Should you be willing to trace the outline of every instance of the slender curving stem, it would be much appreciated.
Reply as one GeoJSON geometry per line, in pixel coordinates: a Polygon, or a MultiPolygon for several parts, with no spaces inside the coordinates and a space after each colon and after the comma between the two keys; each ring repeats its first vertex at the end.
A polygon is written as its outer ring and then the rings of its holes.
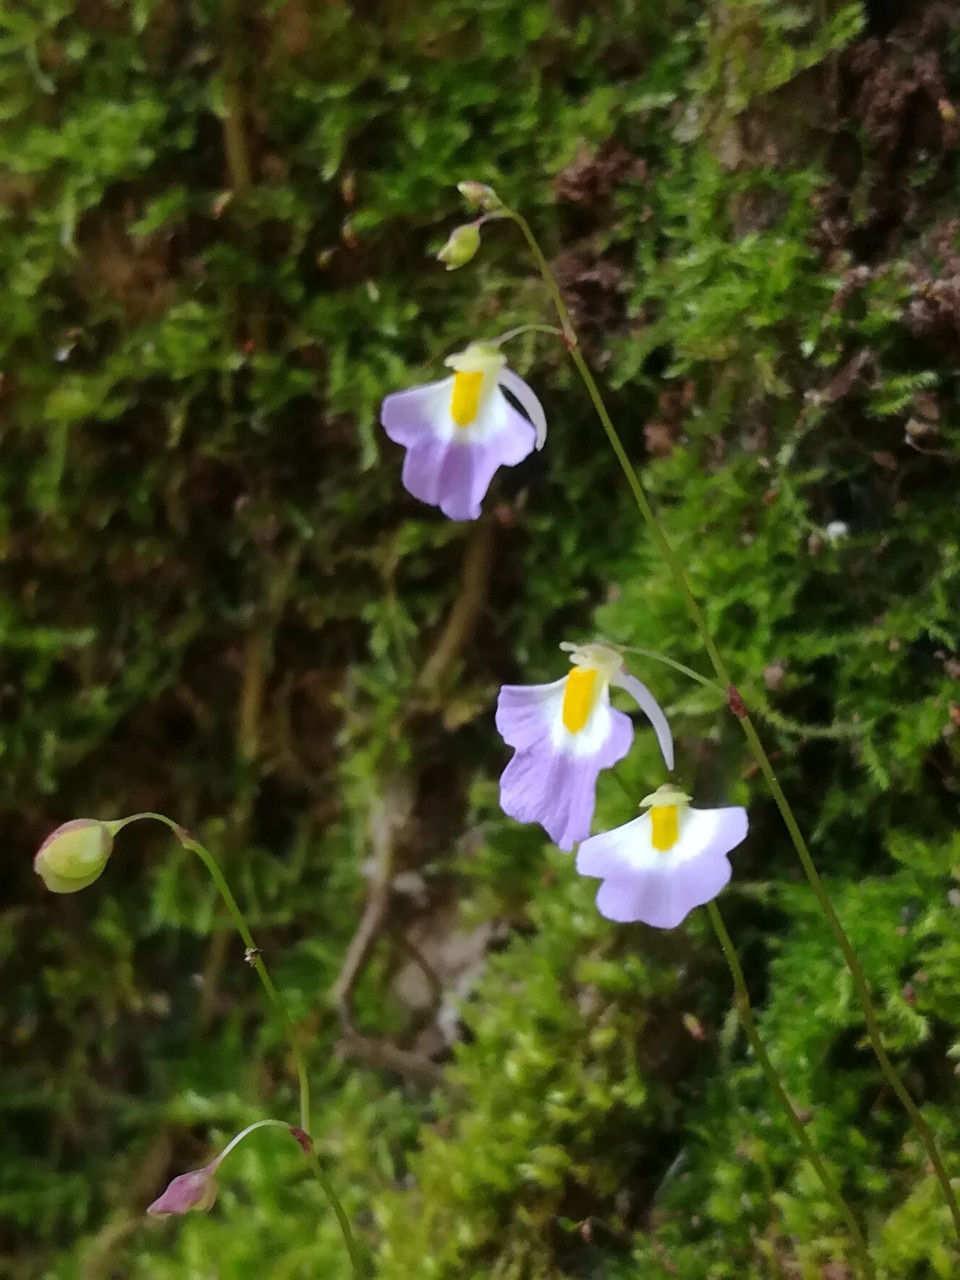
{"type": "MultiPolygon", "coordinates": [[[[299,1085],[300,1128],[309,1144],[308,1156],[314,1173],[336,1217],[357,1280],[365,1280],[366,1268],[348,1216],[310,1136],[310,1089],[308,1073],[296,1026],[284,1001],[267,970],[246,919],[218,863],[211,853],[179,824],[165,815],[153,812],[141,812],[111,824],[114,833],[135,821],[152,820],[162,823],[172,832],[182,847],[196,855],[208,871],[246,948],[247,959],[255,970],[270,1002],[281,1018],[287,1030],[299,1085]]],[[[260,1121],[248,1130],[269,1124],[280,1124],[276,1121],[260,1121]]]]}
{"type": "Polygon", "coordinates": [[[876,1273],[862,1232],[833,1177],[826,1167],[806,1131],[805,1126],[793,1106],[761,1039],[755,1020],[742,968],[734,946],[716,903],[712,901],[705,905],[733,978],[738,1018],[753,1049],[756,1058],[793,1129],[807,1157],[839,1214],[846,1224],[865,1280],[875,1280],[876,1273]]]}
{"type": "MultiPolygon", "coordinates": [[[[743,971],[733,943],[715,903],[711,901],[705,905],[733,978],[738,1016],[763,1072],[813,1168],[837,1211],[848,1227],[865,1280],[875,1280],[875,1274],[865,1240],[854,1216],[833,1178],[820,1158],[791,1102],[761,1039],[754,1017],[743,971]]],[[[631,793],[615,768],[612,775],[626,795],[631,793]]]]}
{"type": "MultiPolygon", "coordinates": [[[[848,967],[864,1017],[867,1034],[885,1078],[906,1111],[924,1147],[947,1202],[958,1239],[960,1235],[960,1206],[933,1134],[885,1049],[865,972],[829,898],[792,809],[754,725],[737,692],[737,715],[752,753],[776,803],[805,874],[848,967]]],[[[736,689],[692,589],[682,561],[662,525],[642,485],[608,411],[596,381],[579,348],[578,338],[552,270],[526,218],[511,209],[502,213],[519,227],[530,249],[558,315],[569,354],[583,382],[643,518],[673,578],[721,685],[736,694],[736,689]]]]}
{"type": "Polygon", "coordinates": [[[309,1078],[296,1027],[285,1004],[267,970],[246,920],[217,862],[208,850],[175,821],[159,813],[145,812],[124,819],[124,825],[143,819],[158,821],[169,828],[183,847],[198,857],[210,875],[246,948],[247,958],[254,969],[269,1000],[287,1028],[299,1086],[300,1126],[306,1133],[310,1132],[311,1111],[309,1078]]]}
{"type": "Polygon", "coordinates": [[[318,1153],[314,1150],[313,1161],[313,1171],[338,1221],[341,1233],[350,1258],[353,1271],[357,1280],[363,1280],[367,1273],[366,1265],[352,1230],[349,1218],[318,1153]]]}

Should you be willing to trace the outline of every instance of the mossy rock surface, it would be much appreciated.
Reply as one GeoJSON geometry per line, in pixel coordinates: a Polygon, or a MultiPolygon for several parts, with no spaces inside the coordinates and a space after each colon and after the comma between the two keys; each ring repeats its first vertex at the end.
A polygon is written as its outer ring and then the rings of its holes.
{"type": "MultiPolygon", "coordinates": [[[[512,362],[541,394],[552,427],[545,451],[496,479],[480,523],[452,524],[404,494],[398,453],[376,425],[385,393],[439,376],[446,353],[519,324],[552,322],[548,299],[514,228],[491,223],[474,264],[447,274],[430,259],[463,214],[456,181],[487,181],[529,217],[544,245],[612,412],[767,745],[873,988],[888,1048],[958,1177],[960,639],[958,629],[960,27],[952,6],[812,5],[536,1],[234,5],[44,0],[4,17],[0,259],[3,798],[7,871],[0,911],[4,996],[0,1013],[0,1274],[13,1280],[349,1277],[336,1225],[292,1142],[268,1130],[230,1159],[213,1213],[158,1225],[142,1216],[163,1185],[260,1114],[296,1116],[289,1057],[202,870],[157,827],[125,831],[101,881],[70,898],[45,896],[29,858],[47,831],[69,817],[163,810],[196,832],[221,859],[310,1050],[318,1143],[383,1280],[841,1279],[854,1274],[844,1228],[799,1149],[738,1029],[729,974],[703,912],[672,934],[605,923],[568,858],[498,812],[496,779],[506,757],[491,717],[498,684],[560,675],[559,641],[600,635],[708,671],[705,655],[561,345],[530,334],[512,344],[512,362]],[[387,849],[394,888],[382,929],[349,994],[354,1038],[340,1027],[332,994],[387,849]]],[[[724,696],[638,656],[630,662],[672,715],[680,781],[703,803],[747,803],[752,827],[720,905],[741,954],[764,1041],[863,1228],[883,1280],[948,1280],[960,1255],[922,1148],[869,1053],[856,994],[724,696]]],[[[629,760],[600,783],[597,824],[622,822],[663,775],[655,742],[640,726],[629,760]]]]}

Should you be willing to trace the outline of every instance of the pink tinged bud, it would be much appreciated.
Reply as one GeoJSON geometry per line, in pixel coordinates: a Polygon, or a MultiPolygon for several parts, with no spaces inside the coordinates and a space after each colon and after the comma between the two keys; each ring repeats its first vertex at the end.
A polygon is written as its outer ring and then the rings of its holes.
{"type": "Polygon", "coordinates": [[[470,180],[458,183],[458,191],[468,203],[481,208],[485,211],[490,212],[496,211],[502,208],[502,202],[496,192],[489,185],[470,180]]]}
{"type": "Polygon", "coordinates": [[[57,893],[73,893],[85,888],[94,882],[104,870],[112,849],[114,830],[119,824],[90,819],[76,819],[64,823],[46,838],[34,857],[34,868],[50,891],[57,893]]]}
{"type": "Polygon", "coordinates": [[[156,1217],[185,1214],[194,1211],[204,1212],[210,1209],[215,1202],[218,1190],[215,1175],[218,1160],[204,1168],[182,1174],[174,1178],[160,1197],[148,1207],[147,1214],[156,1217]]]}
{"type": "Polygon", "coordinates": [[[446,243],[437,254],[437,259],[446,265],[447,270],[454,270],[468,263],[475,255],[480,245],[480,232],[477,223],[463,224],[454,229],[446,243]]]}

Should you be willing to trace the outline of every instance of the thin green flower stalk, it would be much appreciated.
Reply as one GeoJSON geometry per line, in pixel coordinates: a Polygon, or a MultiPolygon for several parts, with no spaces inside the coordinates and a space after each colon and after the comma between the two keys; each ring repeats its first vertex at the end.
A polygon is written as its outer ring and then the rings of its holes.
{"type": "MultiPolygon", "coordinates": [[[[853,1250],[856,1254],[864,1280],[877,1280],[865,1239],[855,1217],[835,1181],[814,1147],[799,1116],[791,1103],[785,1087],[766,1050],[757,1028],[743,971],[735,947],[714,901],[708,901],[705,905],[733,979],[737,1014],[758,1062],[779,1104],[829,1198],[849,1230],[853,1250]]],[[[709,686],[713,683],[666,658],[668,665],[675,666],[691,678],[709,686]]],[[[616,769],[612,775],[625,794],[632,799],[633,794],[616,769]]],[[[633,653],[644,652],[648,657],[661,660],[665,655],[631,649],[633,653]]]]}
{"type": "MultiPolygon", "coordinates": [[[[828,726],[807,724],[796,721],[775,710],[767,704],[759,705],[753,700],[754,712],[781,732],[808,740],[819,739],[840,739],[861,736],[865,733],[863,726],[851,723],[840,723],[828,726]]],[[[643,648],[615,643],[614,647],[621,651],[661,663],[686,676],[695,682],[717,694],[721,705],[730,703],[730,688],[724,688],[716,680],[706,677],[665,654],[643,648]]]]}
{"type": "Polygon", "coordinates": [[[919,1137],[946,1198],[958,1239],[960,1239],[960,1206],[932,1132],[886,1051],[865,972],[830,900],[789,801],[783,791],[772,764],[709,629],[702,610],[694,594],[682,562],[646,494],[607,409],[596,381],[584,358],[558,284],[529,223],[520,213],[501,205],[499,215],[514,222],[523,234],[556,310],[567,350],[582,380],[642,516],[672,576],[721,686],[727,691],[729,706],[740,722],[752,754],[774,798],[813,893],[842,952],[863,1012],[868,1037],[886,1080],[905,1109],[919,1137]]]}
{"type": "Polygon", "coordinates": [[[233,1140],[212,1165],[174,1180],[176,1212],[181,1212],[185,1195],[190,1207],[208,1208],[213,1198],[213,1176],[217,1166],[238,1142],[257,1129],[270,1126],[284,1127],[294,1136],[310,1162],[314,1174],[337,1219],[356,1280],[364,1280],[367,1271],[348,1216],[315,1147],[310,1131],[311,1113],[309,1077],[295,1022],[268,972],[245,917],[215,857],[179,824],[161,813],[142,812],[117,820],[102,823],[94,820],[76,820],[55,831],[42,846],[34,865],[53,892],[72,892],[89,884],[105,867],[114,838],[123,828],[143,819],[159,822],[171,831],[183,848],[196,855],[209,873],[244,944],[246,961],[254,968],[269,1001],[286,1028],[298,1081],[300,1122],[297,1131],[274,1119],[255,1122],[233,1140]],[[70,844],[61,853],[56,847],[66,839],[70,844]],[[94,828],[102,829],[102,841],[98,844],[94,828]],[[78,847],[77,840],[86,839],[87,845],[78,847]],[[177,1185],[186,1186],[186,1191],[176,1191],[177,1185]]]}
{"type": "MultiPolygon", "coordinates": [[[[169,828],[183,847],[197,856],[205,866],[223,900],[246,949],[246,957],[255,970],[268,998],[287,1028],[299,1086],[300,1127],[309,1138],[311,1117],[309,1077],[296,1026],[278,990],[270,977],[246,920],[215,858],[203,845],[194,839],[178,824],[164,815],[147,812],[126,819],[125,823],[145,818],[161,822],[169,828]]],[[[337,1219],[355,1276],[360,1280],[366,1275],[366,1268],[347,1213],[317,1151],[310,1142],[313,1171],[337,1219]]]]}
{"type": "Polygon", "coordinates": [[[866,1280],[875,1280],[876,1272],[868,1251],[867,1243],[853,1213],[813,1144],[800,1117],[795,1110],[761,1039],[755,1020],[743,971],[733,943],[716,903],[712,901],[706,904],[706,909],[733,978],[738,1018],[764,1074],[809,1161],[838,1213],[847,1226],[862,1273],[866,1280]]]}
{"type": "Polygon", "coordinates": [[[196,855],[204,865],[215,885],[246,948],[246,958],[256,972],[268,999],[280,1017],[288,1033],[298,1081],[299,1095],[300,1126],[305,1132],[310,1133],[311,1107],[309,1078],[296,1027],[285,1004],[267,970],[246,920],[216,860],[210,852],[175,821],[159,813],[145,812],[122,819],[123,827],[140,820],[156,820],[169,828],[183,848],[196,855]]]}

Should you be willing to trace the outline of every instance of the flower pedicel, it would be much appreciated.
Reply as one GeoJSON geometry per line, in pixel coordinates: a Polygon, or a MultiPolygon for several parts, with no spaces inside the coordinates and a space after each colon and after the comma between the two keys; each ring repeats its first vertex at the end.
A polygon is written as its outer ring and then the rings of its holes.
{"type": "Polygon", "coordinates": [[[147,1213],[153,1217],[180,1216],[190,1212],[206,1212],[215,1204],[218,1191],[216,1177],[219,1167],[228,1155],[251,1134],[261,1129],[269,1127],[283,1129],[295,1139],[307,1156],[312,1148],[312,1139],[300,1128],[269,1118],[252,1123],[234,1137],[220,1153],[206,1166],[175,1176],[161,1195],[148,1206],[147,1213]]]}

